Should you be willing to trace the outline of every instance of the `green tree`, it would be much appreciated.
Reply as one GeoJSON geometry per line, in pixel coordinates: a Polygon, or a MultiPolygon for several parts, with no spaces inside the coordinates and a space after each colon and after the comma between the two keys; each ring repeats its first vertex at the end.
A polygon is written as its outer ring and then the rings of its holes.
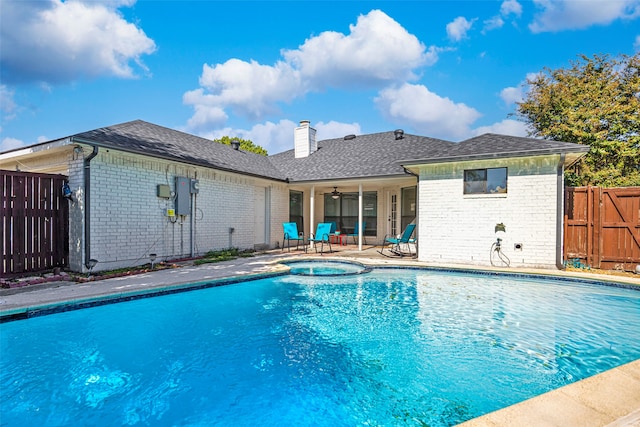
{"type": "Polygon", "coordinates": [[[589,153],[566,174],[567,184],[572,186],[595,185],[607,187],[634,186],[640,185],[640,52],[634,55],[611,58],[607,55],[596,55],[592,58],[581,55],[579,60],[571,63],[571,67],[554,70],[547,68],[526,83],[526,95],[522,102],[518,103],[515,115],[527,123],[529,135],[554,140],[590,145],[589,153]]]}
{"type": "Polygon", "coordinates": [[[240,143],[240,149],[244,151],[251,152],[261,155],[266,156],[268,155],[267,150],[260,146],[255,144],[250,140],[246,140],[236,137],[223,136],[222,138],[212,140],[215,142],[227,145],[231,145],[231,141],[236,141],[240,143]]]}

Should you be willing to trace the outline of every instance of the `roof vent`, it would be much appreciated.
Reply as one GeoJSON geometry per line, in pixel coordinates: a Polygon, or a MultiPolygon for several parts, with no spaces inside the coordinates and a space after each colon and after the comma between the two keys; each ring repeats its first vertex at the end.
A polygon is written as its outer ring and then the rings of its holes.
{"type": "Polygon", "coordinates": [[[403,139],[404,134],[404,130],[400,129],[394,130],[395,140],[398,140],[403,139]]]}
{"type": "Polygon", "coordinates": [[[356,135],[354,134],[350,134],[345,136],[344,135],[344,140],[352,140],[356,138],[356,135]]]}
{"type": "Polygon", "coordinates": [[[239,150],[240,144],[240,142],[236,140],[232,140],[231,143],[232,148],[235,150],[239,150]]]}

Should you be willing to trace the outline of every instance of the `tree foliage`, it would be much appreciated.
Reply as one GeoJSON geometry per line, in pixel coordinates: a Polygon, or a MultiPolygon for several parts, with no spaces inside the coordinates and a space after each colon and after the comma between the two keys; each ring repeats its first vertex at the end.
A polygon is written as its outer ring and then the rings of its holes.
{"type": "Polygon", "coordinates": [[[591,58],[581,55],[579,60],[571,63],[571,67],[554,70],[547,68],[526,83],[527,92],[524,99],[517,106],[516,115],[527,123],[530,136],[589,145],[591,150],[567,175],[567,184],[572,186],[591,185],[611,187],[640,185],[640,52],[633,56],[621,56],[613,59],[606,55],[596,55],[591,58]]]}
{"type": "Polygon", "coordinates": [[[244,151],[251,152],[261,155],[266,156],[268,155],[267,150],[260,146],[255,144],[251,140],[247,140],[236,137],[223,136],[222,138],[212,140],[215,142],[227,145],[231,145],[231,141],[236,141],[240,143],[240,149],[244,151]]]}

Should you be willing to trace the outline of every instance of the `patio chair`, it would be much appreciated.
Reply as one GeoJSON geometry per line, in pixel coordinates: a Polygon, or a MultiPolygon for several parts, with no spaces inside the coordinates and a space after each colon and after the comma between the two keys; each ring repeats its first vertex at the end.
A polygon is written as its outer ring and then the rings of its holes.
{"type": "Polygon", "coordinates": [[[296,251],[299,247],[300,242],[301,243],[306,253],[306,246],[304,242],[304,235],[302,232],[298,232],[297,225],[295,222],[287,222],[283,224],[283,228],[284,232],[282,250],[284,250],[286,244],[290,253],[291,241],[295,241],[296,245],[296,251]]]}
{"type": "Polygon", "coordinates": [[[386,237],[389,235],[386,235],[380,248],[379,253],[385,256],[391,256],[384,254],[384,248],[390,245],[389,251],[396,256],[402,257],[406,255],[406,252],[402,250],[401,245],[405,245],[408,251],[410,256],[416,256],[417,252],[415,255],[411,253],[411,245],[416,245],[416,240],[411,237],[415,230],[416,224],[408,224],[404,231],[400,237],[386,237]]]}
{"type": "Polygon", "coordinates": [[[331,234],[331,223],[319,223],[316,230],[316,234],[308,239],[309,243],[312,243],[317,254],[317,244],[320,243],[321,247],[320,253],[323,254],[324,252],[324,245],[325,243],[329,245],[329,252],[332,252],[330,239],[329,237],[331,234]]]}
{"type": "Polygon", "coordinates": [[[336,222],[328,222],[329,225],[330,223],[330,229],[329,234],[335,234],[335,233],[337,230],[336,222]]]}
{"type": "MultiPolygon", "coordinates": [[[[355,226],[353,233],[349,234],[346,235],[352,237],[353,237],[354,243],[355,244],[357,244],[357,240],[359,232],[359,223],[357,222],[356,221],[355,226]]],[[[362,222],[363,237],[363,241],[366,245],[366,238],[364,234],[364,230],[366,229],[366,222],[362,222]]]]}

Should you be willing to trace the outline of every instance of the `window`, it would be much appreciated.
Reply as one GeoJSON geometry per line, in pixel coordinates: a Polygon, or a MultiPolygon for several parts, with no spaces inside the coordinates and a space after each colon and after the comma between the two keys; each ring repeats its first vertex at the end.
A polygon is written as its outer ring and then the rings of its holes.
{"type": "MultiPolygon", "coordinates": [[[[333,199],[331,194],[325,194],[324,201],[324,222],[335,222],[338,230],[344,233],[353,233],[358,217],[358,193],[342,193],[338,199],[333,199]]],[[[364,235],[369,236],[375,236],[377,228],[377,192],[363,192],[363,220],[366,224],[364,231],[364,235]]]]}
{"type": "Polygon", "coordinates": [[[401,230],[403,230],[411,223],[415,221],[416,215],[416,200],[417,202],[416,193],[417,187],[413,186],[414,187],[406,187],[401,189],[401,230]]]}
{"type": "Polygon", "coordinates": [[[289,200],[289,221],[297,223],[298,231],[300,232],[304,231],[303,212],[303,193],[301,192],[291,190],[289,200]]]}
{"type": "Polygon", "coordinates": [[[464,194],[488,194],[507,193],[507,168],[493,168],[489,169],[484,169],[464,170],[464,194]]]}

